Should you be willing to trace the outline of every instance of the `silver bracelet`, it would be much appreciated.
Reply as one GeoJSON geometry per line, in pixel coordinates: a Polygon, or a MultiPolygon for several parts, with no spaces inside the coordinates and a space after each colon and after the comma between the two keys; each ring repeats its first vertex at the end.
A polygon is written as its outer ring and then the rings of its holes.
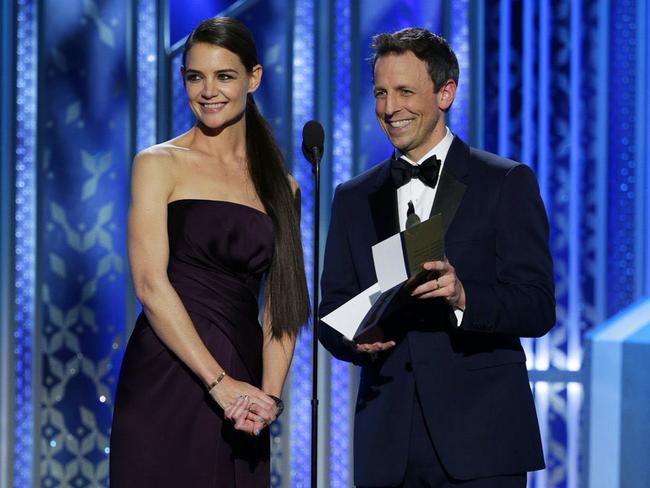
{"type": "Polygon", "coordinates": [[[267,395],[270,397],[274,400],[276,407],[276,419],[281,415],[284,410],[284,405],[283,401],[279,398],[273,395],[267,395]]]}

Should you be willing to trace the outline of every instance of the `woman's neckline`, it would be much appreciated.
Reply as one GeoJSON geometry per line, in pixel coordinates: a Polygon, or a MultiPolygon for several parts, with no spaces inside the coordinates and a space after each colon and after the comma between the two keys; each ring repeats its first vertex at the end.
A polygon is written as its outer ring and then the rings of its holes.
{"type": "Polygon", "coordinates": [[[186,198],[183,198],[174,200],[168,202],[168,206],[180,202],[205,202],[221,204],[228,204],[237,206],[242,207],[263,215],[270,218],[270,216],[265,212],[249,205],[248,205],[233,201],[217,199],[186,198]]]}

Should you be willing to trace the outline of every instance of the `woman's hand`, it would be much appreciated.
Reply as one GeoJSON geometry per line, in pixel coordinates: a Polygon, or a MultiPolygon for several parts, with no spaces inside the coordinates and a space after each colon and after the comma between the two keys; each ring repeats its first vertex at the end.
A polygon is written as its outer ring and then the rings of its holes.
{"type": "Polygon", "coordinates": [[[261,390],[245,382],[239,381],[227,376],[209,392],[212,397],[223,409],[225,418],[234,422],[236,429],[257,436],[261,430],[276,419],[276,408],[275,401],[261,390]]]}
{"type": "Polygon", "coordinates": [[[261,417],[251,411],[251,401],[249,396],[239,396],[235,403],[225,409],[224,412],[226,418],[233,421],[235,429],[256,436],[267,426],[267,422],[261,417]]]}

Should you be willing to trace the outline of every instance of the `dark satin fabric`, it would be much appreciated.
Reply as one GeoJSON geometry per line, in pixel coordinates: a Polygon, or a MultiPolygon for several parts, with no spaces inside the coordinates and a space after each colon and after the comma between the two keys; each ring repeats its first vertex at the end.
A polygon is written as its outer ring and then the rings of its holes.
{"type": "MultiPolygon", "coordinates": [[[[115,488],[130,487],[268,487],[270,481],[268,428],[257,438],[237,432],[206,393],[203,385],[157,337],[145,316],[141,314],[127,346],[118,382],[111,438],[111,486],[115,488]]],[[[168,205],[169,258],[168,275],[206,346],[231,377],[260,386],[262,379],[262,333],[258,318],[258,293],[262,277],[270,265],[273,246],[273,226],[267,215],[251,207],[230,202],[209,200],[177,200],[168,205]]]]}

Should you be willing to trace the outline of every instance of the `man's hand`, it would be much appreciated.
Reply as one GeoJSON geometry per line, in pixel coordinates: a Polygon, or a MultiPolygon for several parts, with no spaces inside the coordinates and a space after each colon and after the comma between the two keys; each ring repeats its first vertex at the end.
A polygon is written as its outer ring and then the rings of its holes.
{"type": "Polygon", "coordinates": [[[411,295],[416,298],[423,299],[442,297],[456,310],[465,310],[465,293],[462,284],[455,273],[455,269],[446,259],[443,261],[432,261],[423,263],[423,268],[436,278],[427,281],[416,288],[412,291],[411,295]]]}
{"type": "Polygon", "coordinates": [[[395,341],[368,343],[357,344],[344,338],[344,342],[350,347],[356,351],[354,352],[359,352],[373,354],[388,350],[396,345],[395,341]]]}

